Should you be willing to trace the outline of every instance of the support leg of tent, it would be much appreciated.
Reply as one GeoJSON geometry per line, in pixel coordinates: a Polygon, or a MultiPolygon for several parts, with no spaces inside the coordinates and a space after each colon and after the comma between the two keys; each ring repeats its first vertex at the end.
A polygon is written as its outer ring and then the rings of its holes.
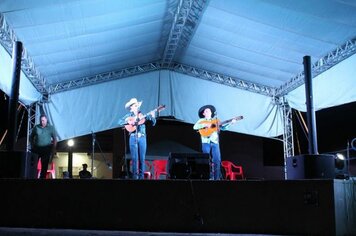
{"type": "Polygon", "coordinates": [[[283,112],[283,119],[284,131],[283,135],[284,153],[284,167],[285,179],[287,179],[287,172],[286,167],[287,167],[286,163],[287,157],[294,156],[294,148],[293,129],[292,114],[292,110],[285,98],[283,97],[281,104],[283,112]]]}
{"type": "Polygon", "coordinates": [[[30,150],[31,145],[30,144],[30,135],[34,126],[35,126],[36,119],[37,103],[33,103],[27,107],[28,115],[27,135],[27,139],[26,150],[28,153],[30,150]]]}

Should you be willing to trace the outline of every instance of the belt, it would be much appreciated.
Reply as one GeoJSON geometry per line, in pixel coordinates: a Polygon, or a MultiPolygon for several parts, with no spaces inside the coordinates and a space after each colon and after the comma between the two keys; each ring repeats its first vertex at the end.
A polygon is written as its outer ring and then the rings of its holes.
{"type": "MultiPolygon", "coordinates": [[[[139,133],[137,133],[138,136],[139,137],[145,136],[145,134],[139,133]]],[[[130,136],[132,136],[136,135],[135,131],[134,133],[133,131],[131,134],[130,132],[130,136]]]]}

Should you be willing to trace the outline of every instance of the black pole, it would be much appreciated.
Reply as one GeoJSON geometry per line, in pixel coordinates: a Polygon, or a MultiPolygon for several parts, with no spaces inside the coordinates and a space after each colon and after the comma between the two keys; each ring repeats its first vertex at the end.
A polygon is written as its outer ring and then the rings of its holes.
{"type": "Polygon", "coordinates": [[[310,56],[304,56],[303,59],[304,68],[305,84],[306,97],[307,115],[307,124],[309,132],[308,131],[309,145],[309,154],[318,154],[317,138],[316,125],[315,112],[313,100],[312,78],[311,67],[311,60],[310,56]]]}
{"type": "Polygon", "coordinates": [[[12,76],[11,93],[9,98],[8,119],[8,127],[7,150],[9,151],[13,151],[15,142],[17,126],[17,108],[19,93],[21,66],[21,64],[22,51],[23,51],[22,43],[18,41],[17,41],[13,43],[12,62],[12,76]]]}
{"type": "Polygon", "coordinates": [[[73,151],[72,147],[69,147],[68,158],[68,172],[69,176],[67,177],[72,178],[73,178],[72,172],[73,170],[73,151]]]}

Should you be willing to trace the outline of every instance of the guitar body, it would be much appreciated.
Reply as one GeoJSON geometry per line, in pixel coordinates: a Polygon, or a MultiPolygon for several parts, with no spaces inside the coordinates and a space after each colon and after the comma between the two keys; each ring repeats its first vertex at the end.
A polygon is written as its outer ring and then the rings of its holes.
{"type": "Polygon", "coordinates": [[[212,133],[217,131],[219,126],[219,122],[221,122],[217,119],[215,119],[208,121],[203,121],[199,123],[202,124],[210,124],[210,127],[203,128],[199,130],[200,135],[204,137],[209,137],[212,133]]]}
{"type": "Polygon", "coordinates": [[[145,118],[142,118],[143,116],[141,112],[138,117],[138,120],[137,125],[132,125],[128,123],[135,123],[137,119],[136,117],[129,117],[126,119],[127,125],[125,125],[125,129],[129,132],[131,133],[132,132],[136,131],[137,126],[140,125],[144,124],[146,120],[145,118]]]}
{"type": "Polygon", "coordinates": [[[137,117],[130,117],[126,118],[126,123],[128,124],[124,125],[124,126],[127,131],[131,133],[132,132],[136,131],[137,127],[138,126],[144,124],[146,120],[146,116],[150,114],[149,113],[154,112],[158,112],[165,109],[165,105],[161,105],[156,108],[155,109],[144,115],[141,113],[139,113],[137,117]]]}

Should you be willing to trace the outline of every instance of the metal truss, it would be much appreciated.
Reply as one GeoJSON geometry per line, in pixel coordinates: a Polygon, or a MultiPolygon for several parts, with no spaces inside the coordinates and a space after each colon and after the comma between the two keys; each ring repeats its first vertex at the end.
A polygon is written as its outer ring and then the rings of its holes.
{"type": "Polygon", "coordinates": [[[286,165],[287,157],[294,156],[294,148],[293,129],[292,110],[285,98],[283,97],[284,98],[279,98],[279,104],[282,110],[283,114],[283,123],[284,129],[283,136],[284,156],[284,167],[285,179],[287,178],[287,174],[286,165]]]}
{"type": "Polygon", "coordinates": [[[207,0],[180,0],[175,14],[173,19],[172,26],[170,30],[169,35],[162,58],[162,67],[169,68],[179,47],[182,48],[186,47],[191,39],[202,14],[207,4],[207,0]]]}
{"type": "Polygon", "coordinates": [[[270,87],[261,85],[254,83],[238,79],[225,75],[208,71],[190,66],[185,65],[174,62],[171,63],[170,67],[166,68],[162,66],[161,62],[153,62],[145,64],[126,68],[116,71],[104,73],[89,77],[85,77],[80,79],[53,84],[48,87],[49,94],[52,94],[69,90],[94,84],[127,77],[136,75],[156,70],[165,69],[185,74],[206,80],[233,87],[249,91],[268,96],[274,96],[274,89],[270,87]]]}
{"type": "Polygon", "coordinates": [[[274,97],[274,88],[250,82],[235,78],[225,75],[213,72],[208,71],[190,66],[177,63],[172,63],[170,70],[185,74],[199,78],[207,80],[221,84],[245,90],[264,95],[274,97]]]}
{"type": "MultiPolygon", "coordinates": [[[[21,68],[23,72],[26,76],[32,83],[37,90],[42,94],[47,93],[46,87],[44,78],[40,75],[39,71],[36,69],[33,61],[29,56],[25,47],[24,46],[23,51],[21,63],[21,68]]],[[[11,57],[12,55],[12,50],[14,42],[18,40],[14,32],[9,26],[6,21],[4,16],[1,12],[0,15],[0,43],[9,54],[11,57]]]]}
{"type": "Polygon", "coordinates": [[[27,138],[26,151],[29,152],[31,147],[30,142],[30,135],[36,123],[36,119],[37,109],[38,103],[34,103],[28,106],[27,107],[28,116],[27,123],[28,121],[27,130],[27,138]]]}
{"type": "Polygon", "coordinates": [[[130,67],[115,71],[100,74],[93,76],[86,77],[75,80],[57,83],[49,86],[48,89],[49,94],[66,91],[66,90],[70,90],[76,88],[109,81],[127,77],[144,73],[161,69],[161,65],[160,62],[152,62],[136,66],[130,67]]]}
{"type": "MultiPolygon", "coordinates": [[[[350,40],[345,43],[327,54],[327,55],[320,59],[312,65],[312,76],[313,78],[322,73],[342,61],[356,53],[356,37],[350,40]]],[[[276,90],[276,96],[283,96],[303,84],[304,84],[304,72],[301,72],[289,81],[281,86],[276,90]]]]}

